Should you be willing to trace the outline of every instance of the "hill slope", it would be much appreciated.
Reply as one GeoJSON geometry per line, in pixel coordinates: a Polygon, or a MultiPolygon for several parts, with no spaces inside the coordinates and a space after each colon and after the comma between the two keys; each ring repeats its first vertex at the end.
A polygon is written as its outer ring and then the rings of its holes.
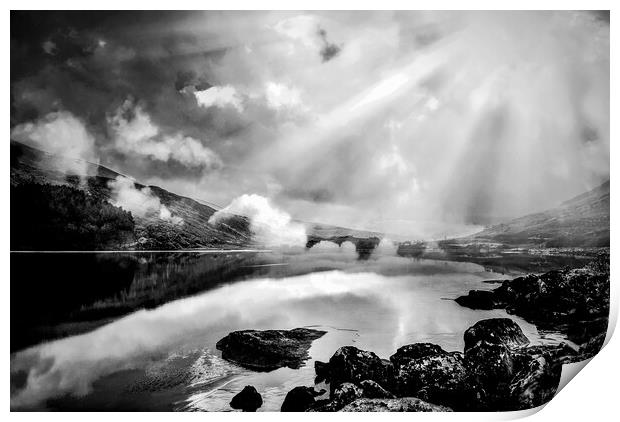
{"type": "Polygon", "coordinates": [[[513,246],[525,245],[551,247],[609,247],[610,231],[610,182],[608,181],[598,187],[562,203],[557,207],[543,212],[527,215],[504,223],[491,226],[471,237],[475,239],[502,243],[513,246]]]}
{"type": "MultiPolygon", "coordinates": [[[[183,219],[183,224],[173,224],[156,216],[144,217],[133,216],[135,223],[133,236],[124,236],[122,242],[102,244],[96,249],[153,249],[212,248],[228,248],[252,246],[251,235],[248,229],[248,221],[243,217],[235,217],[216,227],[208,224],[208,219],[217,210],[195,200],[172,193],[155,186],[148,186],[151,191],[172,214],[183,219]]],[[[32,224],[38,223],[36,215],[32,215],[33,210],[21,209],[29,206],[30,201],[19,201],[16,187],[37,184],[46,184],[58,186],[66,186],[77,191],[82,191],[101,204],[111,202],[112,191],[108,184],[122,175],[103,166],[69,158],[56,156],[11,140],[11,180],[12,200],[11,209],[12,231],[15,235],[11,242],[11,250],[19,250],[20,226],[14,224],[22,212],[31,216],[32,224]],[[88,177],[81,179],[76,176],[67,175],[63,170],[76,164],[87,171],[88,177]]],[[[36,239],[30,239],[23,245],[28,245],[27,249],[36,249],[36,239]]],[[[136,189],[144,189],[144,185],[136,183],[136,189]]],[[[81,249],[79,242],[75,249],[81,249]]]]}

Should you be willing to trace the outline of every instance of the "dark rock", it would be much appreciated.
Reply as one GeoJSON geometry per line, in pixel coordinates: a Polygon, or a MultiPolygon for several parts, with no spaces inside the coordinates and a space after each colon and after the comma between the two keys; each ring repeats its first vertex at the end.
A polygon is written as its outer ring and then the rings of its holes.
{"type": "MultiPolygon", "coordinates": [[[[533,274],[504,281],[501,286],[490,292],[471,291],[468,295],[457,299],[458,304],[474,308],[485,308],[492,305],[493,308],[504,308],[510,313],[520,316],[543,329],[558,331],[565,333],[571,341],[581,345],[585,345],[606,331],[609,314],[609,255],[604,253],[582,268],[550,271],[541,275],[533,274]]],[[[584,347],[578,355],[570,357],[573,361],[582,360],[593,356],[596,347],[588,348],[584,347]]]]}
{"type": "Polygon", "coordinates": [[[347,382],[338,386],[334,391],[331,397],[332,404],[336,410],[338,410],[355,400],[363,396],[363,390],[355,384],[347,382]]]}
{"type": "Polygon", "coordinates": [[[562,342],[557,344],[531,345],[526,348],[530,354],[545,355],[554,362],[557,362],[563,364],[575,362],[582,359],[582,349],[574,347],[566,343],[562,342]]]}
{"type": "Polygon", "coordinates": [[[387,399],[396,398],[396,396],[390,392],[386,390],[374,381],[370,380],[364,380],[359,384],[363,391],[363,397],[373,399],[387,399]]]}
{"type": "Polygon", "coordinates": [[[494,292],[490,291],[470,290],[468,295],[459,297],[455,300],[459,305],[473,309],[477,309],[488,310],[493,309],[501,305],[496,301],[494,292]]]}
{"type": "Polygon", "coordinates": [[[416,343],[403,346],[398,349],[394,355],[390,356],[390,360],[396,369],[414,359],[422,358],[427,356],[447,354],[440,346],[429,343],[416,343]]]}
{"type": "Polygon", "coordinates": [[[264,331],[250,330],[236,331],[231,333],[216,343],[216,348],[222,351],[222,358],[228,360],[246,368],[259,371],[270,371],[282,367],[288,367],[294,369],[299,368],[305,360],[309,359],[308,350],[314,340],[322,336],[327,332],[303,328],[297,328],[292,330],[268,330],[264,331]]]}
{"type": "Polygon", "coordinates": [[[324,394],[326,390],[322,390],[319,392],[315,391],[313,387],[298,386],[288,392],[281,407],[281,412],[301,412],[305,411],[315,404],[315,397],[324,394]]]}
{"type": "Polygon", "coordinates": [[[529,341],[522,331],[518,324],[508,318],[494,318],[480,321],[473,326],[467,329],[464,334],[465,348],[465,352],[479,342],[484,341],[491,344],[502,344],[508,347],[520,346],[529,344],[529,341]]]}
{"type": "Polygon", "coordinates": [[[393,365],[388,361],[382,360],[375,354],[371,352],[358,349],[352,346],[344,346],[337,350],[335,354],[331,357],[329,362],[330,374],[330,389],[332,393],[341,384],[346,382],[359,383],[364,380],[372,380],[383,386],[387,386],[393,374],[393,365]]]}
{"type": "Polygon", "coordinates": [[[594,337],[590,340],[581,346],[579,352],[579,356],[583,359],[587,359],[591,358],[599,352],[603,347],[606,336],[606,332],[602,332],[594,337]]]}
{"type": "Polygon", "coordinates": [[[349,404],[342,409],[341,412],[449,412],[452,410],[446,407],[428,403],[417,398],[406,397],[408,398],[388,399],[376,399],[364,398],[358,399],[349,404]]]}
{"type": "Polygon", "coordinates": [[[316,376],[315,381],[315,383],[319,383],[323,381],[329,381],[330,375],[330,373],[329,364],[324,362],[319,361],[315,361],[314,363],[316,376]]]}
{"type": "Polygon", "coordinates": [[[351,402],[363,396],[363,390],[355,384],[348,382],[346,382],[341,384],[333,390],[329,400],[319,400],[315,402],[315,405],[310,407],[307,411],[314,412],[334,412],[339,410],[351,402]]]}
{"type": "Polygon", "coordinates": [[[308,412],[334,412],[338,410],[339,410],[334,402],[328,399],[323,399],[319,400],[316,400],[314,405],[307,409],[308,412]]]}
{"type": "Polygon", "coordinates": [[[413,360],[397,368],[394,381],[395,385],[395,391],[399,397],[417,397],[430,402],[448,406],[456,410],[467,410],[477,399],[475,387],[470,383],[467,371],[464,364],[463,355],[458,352],[448,353],[442,350],[438,354],[424,356],[413,360]]]}
{"type": "Polygon", "coordinates": [[[254,412],[263,405],[263,401],[261,396],[253,386],[246,386],[241,392],[234,396],[230,403],[230,405],[233,409],[237,409],[246,412],[254,412]]]}
{"type": "Polygon", "coordinates": [[[475,385],[479,395],[476,410],[496,410],[503,407],[503,403],[508,393],[509,387],[515,371],[515,364],[513,355],[508,347],[503,344],[495,344],[484,341],[480,341],[465,351],[465,366],[469,374],[470,382],[475,385]]]}
{"type": "Polygon", "coordinates": [[[558,387],[561,370],[561,361],[569,352],[564,349],[569,345],[542,345],[532,346],[524,345],[520,330],[516,324],[498,324],[496,320],[485,320],[466,331],[466,339],[469,332],[469,342],[466,340],[465,365],[470,375],[470,379],[480,393],[476,410],[510,411],[526,409],[540,405],[551,399],[558,387]],[[476,341],[472,346],[466,346],[476,341]]]}
{"type": "Polygon", "coordinates": [[[529,361],[516,374],[509,388],[508,403],[505,410],[521,410],[530,409],[544,404],[551,400],[556,393],[559,383],[561,375],[561,365],[557,362],[550,361],[548,356],[540,355],[530,355],[529,361]]]}

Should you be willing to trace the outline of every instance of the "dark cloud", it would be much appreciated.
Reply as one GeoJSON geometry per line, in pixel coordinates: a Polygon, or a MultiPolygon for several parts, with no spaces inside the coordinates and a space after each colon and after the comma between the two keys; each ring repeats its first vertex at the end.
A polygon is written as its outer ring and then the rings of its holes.
{"type": "Polygon", "coordinates": [[[322,41],[323,45],[320,51],[320,55],[323,62],[327,62],[337,56],[341,51],[342,47],[328,41],[327,34],[325,30],[319,27],[318,34],[322,41]]]}

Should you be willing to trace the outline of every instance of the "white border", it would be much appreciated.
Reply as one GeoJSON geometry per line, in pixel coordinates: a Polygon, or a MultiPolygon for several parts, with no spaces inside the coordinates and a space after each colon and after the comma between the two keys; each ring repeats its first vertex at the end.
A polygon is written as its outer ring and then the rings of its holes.
{"type": "MultiPolygon", "coordinates": [[[[52,2],[23,0],[7,2],[9,8],[16,9],[125,9],[196,10],[279,10],[303,9],[310,10],[432,9],[516,10],[521,9],[543,10],[548,9],[575,10],[612,10],[611,50],[611,75],[618,75],[618,39],[615,29],[616,9],[612,1],[595,0],[585,1],[566,0],[560,1],[542,0],[498,1],[448,1],[444,0],[426,1],[383,0],[379,1],[347,1],[325,0],[304,1],[265,0],[261,1],[221,0],[134,1],[130,2],[114,0],[90,3],[61,0],[52,2]]],[[[530,417],[532,421],[550,420],[573,421],[598,420],[613,420],[617,418],[618,408],[617,385],[620,375],[618,360],[620,345],[617,338],[611,338],[608,345],[587,365],[587,369],[583,371],[560,392],[543,410],[530,417]]],[[[1,186],[2,205],[0,209],[2,225],[1,240],[4,252],[1,257],[4,311],[3,332],[0,338],[6,354],[9,349],[9,310],[10,304],[9,285],[9,184],[6,180],[1,186]]],[[[412,418],[469,421],[514,419],[525,414],[506,413],[402,414],[319,414],[321,420],[333,418],[340,420],[375,420],[379,417],[388,418],[412,418]]],[[[225,414],[221,413],[199,414],[185,413],[174,415],[178,418],[198,418],[263,420],[268,419],[290,420],[291,414],[271,413],[244,414],[238,413],[225,414]]],[[[85,416],[78,413],[52,414],[11,413],[10,417],[15,420],[26,420],[42,418],[50,420],[80,420],[85,416]]],[[[111,416],[123,420],[140,417],[163,421],[169,419],[170,415],[158,413],[144,415],[91,413],[87,416],[95,420],[108,421],[111,416]]],[[[617,321],[618,305],[618,291],[614,277],[618,269],[618,262],[612,252],[612,326],[617,321]]],[[[10,38],[7,33],[10,27],[10,15],[8,11],[1,17],[5,28],[4,57],[10,57],[10,38]]],[[[3,369],[5,411],[9,411],[9,359],[3,369]]],[[[611,78],[611,116],[617,116],[617,79],[611,78]]],[[[4,175],[9,175],[9,143],[7,138],[2,161],[2,170],[4,175]]],[[[619,164],[614,140],[611,144],[611,178],[616,179],[615,164],[619,164]]],[[[4,86],[4,116],[9,127],[9,84],[4,86]]],[[[612,241],[612,251],[618,244],[613,218],[611,223],[612,241]]],[[[1,70],[6,82],[9,78],[10,66],[8,58],[1,70]]],[[[611,215],[618,209],[617,195],[614,191],[611,202],[611,215]]],[[[611,119],[611,139],[616,133],[617,123],[611,119]]],[[[307,419],[313,418],[312,414],[294,414],[295,418],[307,419]]]]}

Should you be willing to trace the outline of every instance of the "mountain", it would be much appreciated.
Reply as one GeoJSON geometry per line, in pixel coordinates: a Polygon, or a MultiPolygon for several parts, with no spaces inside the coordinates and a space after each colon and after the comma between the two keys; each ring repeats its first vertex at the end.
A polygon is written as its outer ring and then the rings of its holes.
{"type": "Polygon", "coordinates": [[[511,246],[574,247],[608,247],[610,243],[610,182],[608,181],[589,191],[564,202],[557,207],[549,210],[520,217],[501,224],[493,225],[472,236],[474,240],[497,242],[511,246]]]}
{"type": "MultiPolygon", "coordinates": [[[[193,199],[175,194],[156,186],[148,186],[149,190],[173,215],[182,219],[183,224],[174,224],[160,218],[157,214],[146,217],[131,216],[131,225],[120,208],[113,205],[109,183],[123,175],[101,165],[51,154],[11,140],[10,153],[11,167],[11,250],[96,249],[139,249],[232,248],[253,246],[247,218],[236,216],[216,226],[207,223],[217,209],[193,199]],[[105,237],[100,234],[111,227],[120,227],[125,233],[115,234],[105,237]],[[77,168],[89,176],[82,178],[67,174],[66,169],[77,168]]],[[[141,190],[147,186],[135,182],[134,187],[141,190]]]]}
{"type": "MultiPolygon", "coordinates": [[[[12,140],[10,148],[11,168],[11,250],[172,250],[198,248],[243,248],[260,246],[253,240],[247,217],[233,215],[215,226],[207,222],[218,209],[197,200],[175,194],[159,187],[134,183],[133,187],[139,190],[148,188],[152,197],[157,199],[181,224],[161,218],[158,213],[150,213],[146,217],[131,214],[114,204],[110,183],[121,177],[126,176],[101,165],[48,153],[12,140]],[[72,169],[79,169],[79,174],[89,175],[79,178],[72,169]]],[[[335,226],[297,221],[306,227],[309,247],[322,240],[330,240],[339,244],[345,241],[351,241],[360,249],[373,249],[382,237],[379,233],[354,230],[335,226]]]]}

